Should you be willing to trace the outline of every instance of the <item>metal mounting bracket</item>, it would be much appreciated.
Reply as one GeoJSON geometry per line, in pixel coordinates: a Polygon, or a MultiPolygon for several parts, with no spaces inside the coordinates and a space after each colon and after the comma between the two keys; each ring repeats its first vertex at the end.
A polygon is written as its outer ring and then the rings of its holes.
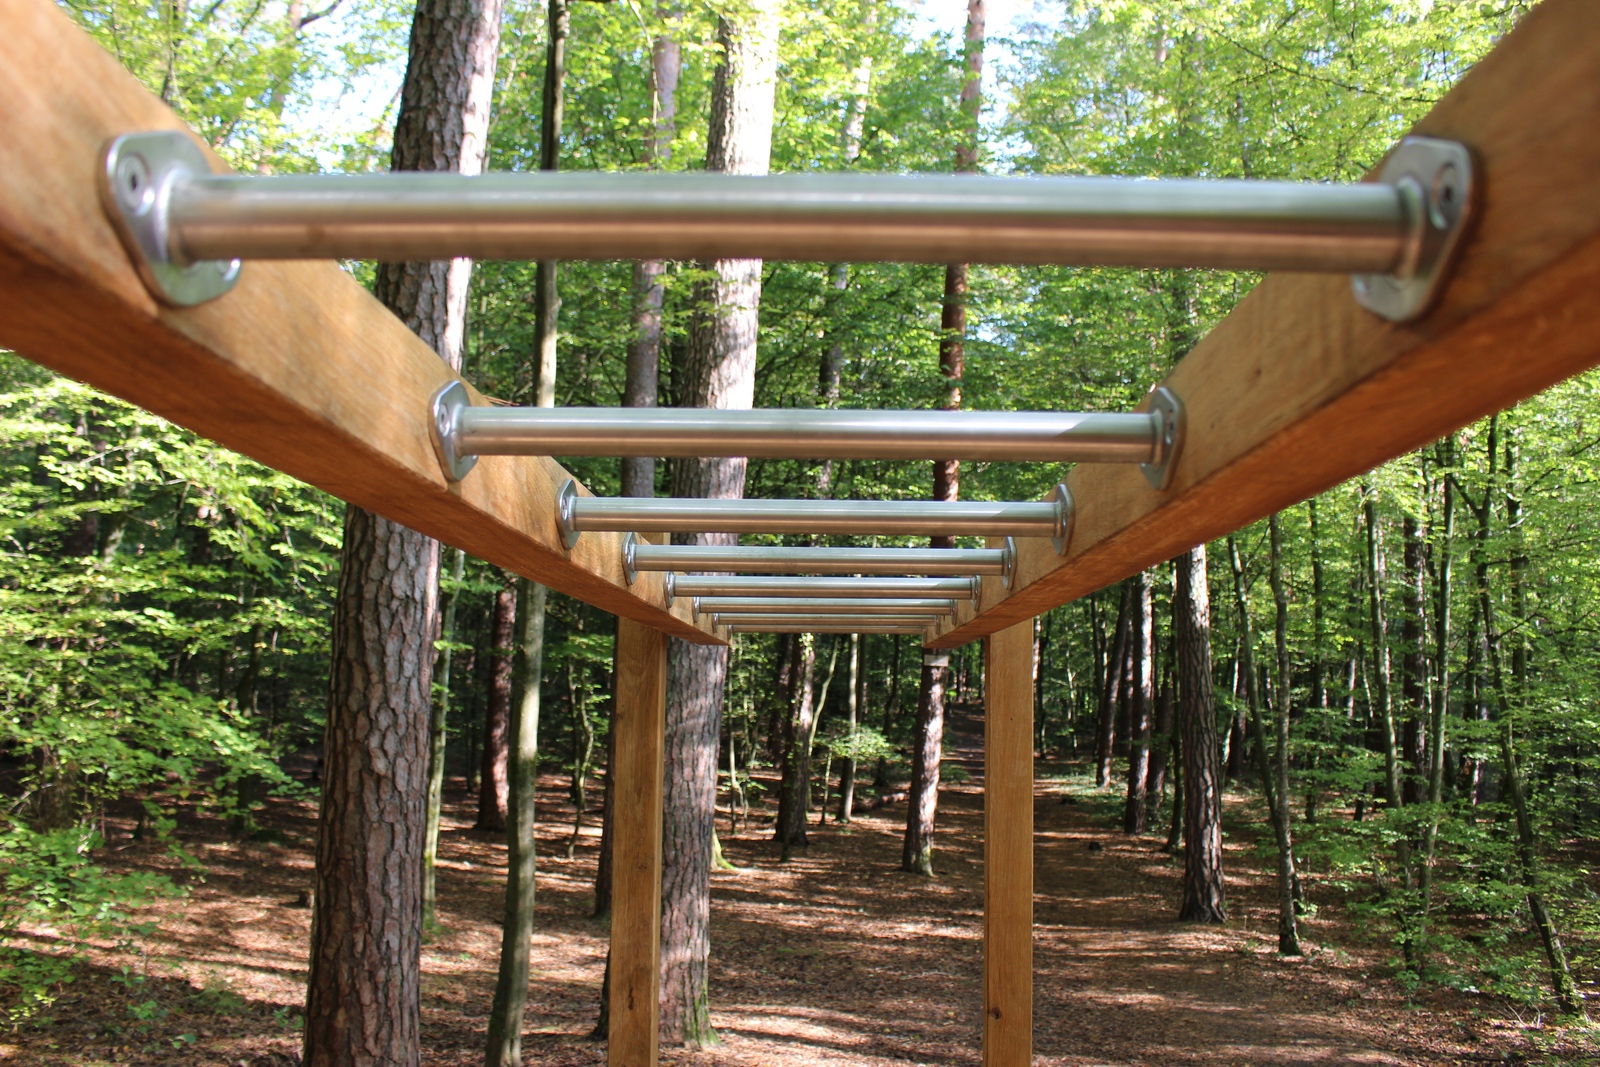
{"type": "MultiPolygon", "coordinates": [[[[573,479],[568,479],[559,491],[557,500],[559,521],[563,541],[567,549],[573,549],[582,533],[575,528],[575,507],[578,497],[577,482],[573,479]]],[[[628,546],[625,550],[625,559],[631,563],[632,556],[631,547],[633,537],[630,533],[628,546]]]]}
{"type": "Polygon", "coordinates": [[[1182,400],[1167,387],[1161,386],[1153,390],[1149,396],[1149,411],[1159,419],[1154,452],[1151,460],[1141,465],[1141,469],[1152,486],[1158,490],[1165,490],[1171,483],[1177,462],[1181,454],[1186,425],[1186,413],[1182,400]]]}
{"type": "Polygon", "coordinates": [[[1054,492],[1055,518],[1055,534],[1051,539],[1057,555],[1065,555],[1070,544],[1075,522],[1075,503],[1072,495],[1065,483],[1058,483],[1054,492]]]}
{"type": "Polygon", "coordinates": [[[1003,588],[1009,590],[1012,586],[1016,570],[1017,552],[1014,538],[1007,536],[1002,547],[1002,568],[1001,579],[1003,588]]]}
{"type": "Polygon", "coordinates": [[[242,265],[239,260],[181,263],[171,255],[168,230],[168,211],[172,189],[196,174],[213,173],[207,157],[188,135],[174,131],[122,135],[111,141],[106,149],[98,178],[104,208],[147,287],[162,302],[175,307],[189,307],[207,302],[228,292],[236,283],[242,265]]]}
{"type": "Polygon", "coordinates": [[[1384,162],[1378,180],[1400,191],[1411,233],[1404,259],[1391,274],[1360,274],[1352,276],[1352,289],[1357,302],[1377,315],[1396,322],[1412,321],[1427,312],[1440,294],[1474,216],[1474,170],[1471,152],[1461,143],[1425,137],[1405,137],[1384,162]]]}
{"type": "MultiPolygon", "coordinates": [[[[623,569],[626,582],[630,586],[636,583],[638,574],[636,556],[637,536],[633,533],[628,533],[625,538],[623,546],[623,569]]],[[[668,603],[672,602],[674,596],[673,583],[673,575],[669,572],[666,578],[666,592],[668,603]]]]}
{"type": "Polygon", "coordinates": [[[461,415],[472,404],[466,385],[459,381],[452,381],[441,388],[432,399],[431,437],[433,446],[446,478],[453,483],[461,482],[477,463],[477,455],[461,455],[458,450],[461,415]]]}

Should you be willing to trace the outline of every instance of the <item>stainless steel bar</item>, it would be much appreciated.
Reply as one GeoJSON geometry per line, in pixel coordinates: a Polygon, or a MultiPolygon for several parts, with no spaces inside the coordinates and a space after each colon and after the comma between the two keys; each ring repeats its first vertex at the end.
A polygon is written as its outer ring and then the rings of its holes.
{"type": "Polygon", "coordinates": [[[934,620],[929,616],[916,615],[853,616],[836,614],[808,615],[788,613],[715,613],[710,616],[712,626],[735,625],[747,625],[766,626],[778,625],[834,627],[907,626],[923,627],[931,625],[934,620]]]}
{"type": "Polygon", "coordinates": [[[972,411],[893,411],[798,409],[737,410],[468,407],[457,413],[450,445],[456,455],[645,456],[672,457],[725,456],[765,457],[1148,463],[1161,459],[1162,418],[1160,414],[972,411]]]}
{"type": "Polygon", "coordinates": [[[679,533],[717,532],[827,535],[1064,537],[1069,518],[1059,502],[897,501],[829,500],[734,500],[687,498],[595,498],[564,492],[561,497],[561,520],[570,544],[581,532],[598,531],[679,533]]]}
{"type": "Polygon", "coordinates": [[[688,546],[643,544],[630,537],[624,545],[624,570],[629,576],[641,571],[744,572],[759,574],[837,575],[1008,575],[1014,560],[1014,549],[962,549],[742,546],[688,546]]]}
{"type": "Polygon", "coordinates": [[[565,173],[458,175],[428,173],[250,176],[180,175],[172,184],[165,211],[167,251],[177,263],[234,258],[425,260],[466,256],[485,259],[679,259],[757,258],[806,260],[1034,263],[1389,273],[1402,267],[1420,226],[1413,196],[1388,183],[1318,184],[1273,181],[863,174],[788,174],[757,177],[694,173],[565,173]]]}
{"type": "Polygon", "coordinates": [[[749,633],[837,633],[926,635],[927,628],[923,626],[879,626],[868,624],[845,624],[833,626],[803,624],[799,625],[739,625],[727,625],[726,630],[732,634],[749,633]]]}
{"type": "Polygon", "coordinates": [[[704,577],[669,573],[666,580],[667,597],[687,596],[696,598],[751,596],[780,597],[818,597],[845,596],[910,599],[936,596],[976,600],[980,589],[980,580],[977,576],[951,578],[768,577],[747,575],[704,577]]]}
{"type": "Polygon", "coordinates": [[[930,598],[904,599],[884,598],[715,596],[694,598],[693,609],[698,614],[761,613],[765,614],[788,613],[802,615],[913,615],[935,617],[954,615],[959,603],[952,599],[930,598]]]}

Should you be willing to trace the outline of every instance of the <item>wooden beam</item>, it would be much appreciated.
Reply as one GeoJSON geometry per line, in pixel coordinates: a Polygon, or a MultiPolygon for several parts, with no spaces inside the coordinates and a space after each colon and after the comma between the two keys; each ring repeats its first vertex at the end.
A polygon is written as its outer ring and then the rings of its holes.
{"type": "Polygon", "coordinates": [[[620,535],[586,535],[570,553],[560,540],[553,497],[568,475],[552,460],[486,456],[460,486],[446,483],[428,438],[430,397],[452,375],[437,355],[334,263],[248,263],[233,293],[188,311],[162,308],[149,296],[101,209],[95,178],[103,146],[112,136],[129,131],[184,128],[175,115],[48,0],[0,0],[0,70],[0,131],[0,343],[65,375],[90,383],[319,488],[596,606],[702,643],[721,643],[696,625],[685,603],[668,606],[660,574],[644,575],[630,588],[622,576],[620,535]]]}
{"type": "Polygon", "coordinates": [[[619,618],[615,654],[616,715],[613,760],[613,873],[607,1061],[610,1067],[657,1067],[658,1055],[664,739],[667,664],[665,635],[635,622],[619,618]]]}
{"type": "Polygon", "coordinates": [[[1188,406],[1188,432],[1172,488],[1154,492],[1136,469],[1081,465],[1067,479],[1079,507],[1074,541],[1064,561],[1044,539],[1019,542],[1018,576],[1010,593],[987,581],[980,609],[964,611],[929,644],[951,648],[1042,613],[1314,495],[1600,363],[1600,139],[1592,134],[1600,106],[1600,5],[1590,0],[1544,0],[1417,125],[1415,133],[1464,141],[1478,156],[1479,222],[1437,309],[1422,321],[1399,327],[1365,312],[1352,300],[1347,277],[1278,274],[1267,278],[1179,364],[1165,381],[1188,406]]]}
{"type": "Polygon", "coordinates": [[[990,634],[985,644],[984,890],[984,1019],[982,1059],[983,1067],[1029,1067],[1032,1049],[1033,817],[1033,649],[1033,619],[990,634]]]}

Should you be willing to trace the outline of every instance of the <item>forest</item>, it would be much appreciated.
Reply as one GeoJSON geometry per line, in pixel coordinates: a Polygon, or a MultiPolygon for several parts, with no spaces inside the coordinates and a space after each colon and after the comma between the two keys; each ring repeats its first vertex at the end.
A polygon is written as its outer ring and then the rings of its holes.
{"type": "MultiPolygon", "coordinates": [[[[3,1063],[600,1063],[611,870],[608,774],[617,622],[610,614],[399,527],[96,389],[0,351],[0,995],[3,1063]],[[316,955],[328,889],[315,873],[347,715],[355,531],[405,547],[417,620],[427,800],[415,952],[401,1005],[370,1007],[365,1055],[333,1036],[341,964],[316,955]]],[[[1581,376],[1208,545],[1039,616],[1033,625],[1038,826],[1036,1054],[1048,1063],[1595,1063],[1600,1045],[1585,1008],[1600,982],[1600,641],[1600,371],[1581,376]],[[1185,867],[1185,814],[1201,803],[1221,822],[1207,883],[1185,867]],[[1208,705],[1180,667],[1186,605],[1210,625],[1208,705]]],[[[610,0],[328,0],[59,0],[56,4],[238,171],[271,174],[400,169],[1055,174],[1355,181],[1537,5],[1527,0],[1039,0],[1030,7],[941,0],[610,0]],[[453,123],[480,124],[444,166],[429,164],[422,68],[465,85],[453,123]]],[[[661,1035],[668,1063],[978,1063],[983,644],[932,654],[911,635],[740,634],[727,649],[670,642],[661,1035]]],[[[461,262],[343,266],[495,401],[536,406],[1130,410],[1262,277],[1234,271],[867,263],[461,262]]],[[[562,459],[597,496],[1042,500],[1065,472],[1051,463],[562,459]]],[[[858,539],[746,537],[743,544],[847,545],[858,539]]]]}

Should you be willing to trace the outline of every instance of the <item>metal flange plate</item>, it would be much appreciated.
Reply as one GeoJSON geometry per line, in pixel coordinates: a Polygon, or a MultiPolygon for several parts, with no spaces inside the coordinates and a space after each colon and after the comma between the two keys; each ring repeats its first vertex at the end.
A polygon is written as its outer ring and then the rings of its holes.
{"type": "Polygon", "coordinates": [[[1391,274],[1360,274],[1352,277],[1353,294],[1362,307],[1395,322],[1408,322],[1425,314],[1438,298],[1474,216],[1474,170],[1471,152],[1461,143],[1425,137],[1405,137],[1388,157],[1379,172],[1379,181],[1400,191],[1411,234],[1404,257],[1391,274]]]}
{"type": "Polygon", "coordinates": [[[180,263],[171,254],[168,227],[168,212],[172,188],[193,175],[212,173],[208,158],[187,134],[171,131],[120,135],[106,147],[99,177],[102,204],[148,289],[162,302],[175,307],[189,307],[210,301],[228,292],[236,283],[241,267],[239,260],[180,263]]]}
{"type": "Polygon", "coordinates": [[[437,391],[432,402],[431,438],[433,446],[447,480],[453,483],[462,481],[477,462],[477,455],[461,455],[458,449],[461,413],[472,405],[467,387],[461,381],[452,381],[437,391]]]}
{"type": "Polygon", "coordinates": [[[1169,388],[1162,386],[1153,390],[1149,396],[1149,411],[1160,418],[1153,458],[1140,466],[1151,486],[1158,490],[1165,490],[1171,483],[1178,459],[1181,455],[1185,432],[1186,412],[1182,400],[1169,388]]]}
{"type": "Polygon", "coordinates": [[[1058,555],[1064,556],[1069,548],[1075,523],[1075,503],[1072,495],[1065,483],[1058,483],[1054,495],[1056,530],[1052,543],[1058,555]]]}

